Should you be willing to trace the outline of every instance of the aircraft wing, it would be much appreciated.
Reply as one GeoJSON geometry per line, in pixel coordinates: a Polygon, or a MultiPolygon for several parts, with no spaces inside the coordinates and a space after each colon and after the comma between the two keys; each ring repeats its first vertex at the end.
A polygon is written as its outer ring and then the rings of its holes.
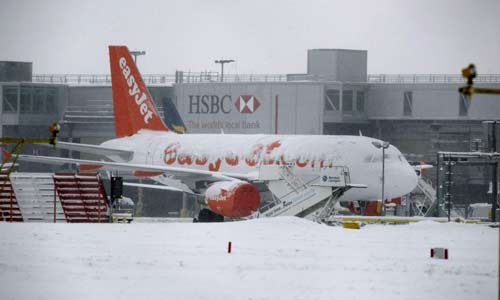
{"type": "MultiPolygon", "coordinates": [[[[125,160],[130,160],[133,155],[133,151],[121,150],[102,146],[98,145],[87,144],[64,142],[57,142],[56,149],[62,149],[98,155],[107,156],[118,156],[125,160]]],[[[54,146],[47,144],[38,144],[36,145],[52,147],[54,146]]]]}
{"type": "MultiPolygon", "coordinates": [[[[187,190],[182,189],[174,187],[164,185],[160,185],[146,184],[138,183],[124,182],[123,185],[125,186],[140,187],[154,189],[165,190],[181,192],[188,192],[187,190]]],[[[190,192],[191,194],[192,192],[192,191],[190,192]]]]}
{"type": "MultiPolygon", "coordinates": [[[[187,177],[192,180],[201,179],[221,180],[228,181],[236,179],[242,179],[251,181],[257,179],[250,174],[229,173],[221,172],[215,172],[203,170],[165,166],[161,166],[141,164],[135,164],[114,162],[87,160],[57,157],[41,156],[19,155],[19,160],[32,162],[52,164],[66,164],[64,163],[83,165],[95,166],[100,169],[118,171],[125,171],[146,174],[154,174],[158,175],[165,173],[173,175],[180,178],[187,177]]],[[[142,175],[145,176],[155,176],[153,175],[142,175]]]]}

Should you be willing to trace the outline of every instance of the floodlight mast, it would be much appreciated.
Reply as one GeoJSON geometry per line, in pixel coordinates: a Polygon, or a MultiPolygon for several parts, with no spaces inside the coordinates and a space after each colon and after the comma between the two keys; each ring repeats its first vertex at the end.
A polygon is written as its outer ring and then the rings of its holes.
{"type": "Polygon", "coordinates": [[[235,62],[235,60],[229,59],[230,60],[226,60],[220,59],[222,60],[215,60],[215,63],[217,63],[221,64],[221,80],[219,81],[223,82],[224,74],[224,64],[229,63],[235,62]]]}
{"type": "Polygon", "coordinates": [[[147,55],[146,54],[146,52],[141,50],[136,50],[138,51],[129,51],[129,52],[134,58],[134,62],[137,66],[137,56],[147,55]]]}

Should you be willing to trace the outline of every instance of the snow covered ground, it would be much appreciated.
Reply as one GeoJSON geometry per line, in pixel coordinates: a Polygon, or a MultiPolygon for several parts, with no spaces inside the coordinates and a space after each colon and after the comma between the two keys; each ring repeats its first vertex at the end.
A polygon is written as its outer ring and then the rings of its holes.
{"type": "Polygon", "coordinates": [[[482,225],[458,224],[442,224],[428,221],[407,225],[368,225],[358,230],[331,227],[292,217],[283,217],[218,224],[167,223],[97,224],[20,224],[0,223],[0,299],[455,299],[496,299],[498,277],[498,230],[482,225]],[[448,247],[450,260],[430,259],[430,247],[448,247]],[[227,254],[227,241],[232,241],[232,254],[227,254]]]}

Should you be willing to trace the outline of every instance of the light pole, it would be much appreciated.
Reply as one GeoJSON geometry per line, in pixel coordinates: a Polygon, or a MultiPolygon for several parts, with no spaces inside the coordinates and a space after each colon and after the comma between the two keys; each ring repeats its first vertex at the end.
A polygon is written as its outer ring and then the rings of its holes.
{"type": "Polygon", "coordinates": [[[134,58],[134,62],[137,66],[137,56],[145,55],[147,53],[144,51],[129,51],[129,52],[134,58]]]}
{"type": "Polygon", "coordinates": [[[388,142],[384,142],[380,143],[380,142],[375,141],[371,143],[378,149],[382,148],[382,190],[381,194],[382,200],[382,216],[385,216],[385,205],[384,201],[385,195],[384,197],[385,177],[385,149],[387,149],[390,145],[390,143],[388,142]]]}
{"type": "Polygon", "coordinates": [[[230,60],[226,60],[220,59],[222,60],[215,60],[215,63],[217,63],[221,64],[221,82],[223,82],[224,72],[224,64],[229,63],[235,62],[235,61],[231,59],[230,60]]]}

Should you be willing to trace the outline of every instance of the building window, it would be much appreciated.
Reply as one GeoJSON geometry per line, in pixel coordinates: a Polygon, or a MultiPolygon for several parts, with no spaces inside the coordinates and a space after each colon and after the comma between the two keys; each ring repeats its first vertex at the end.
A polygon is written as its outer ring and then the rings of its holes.
{"type": "Polygon", "coordinates": [[[413,99],[413,95],[412,91],[405,91],[404,94],[404,116],[411,116],[412,114],[412,110],[413,106],[412,105],[413,99]]]}
{"type": "Polygon", "coordinates": [[[3,101],[3,112],[6,113],[13,113],[17,112],[18,108],[18,87],[8,86],[4,86],[3,89],[3,97],[2,95],[3,101]]]}
{"type": "Polygon", "coordinates": [[[20,104],[20,113],[31,113],[32,111],[32,88],[30,87],[23,86],[21,87],[20,104]]]}
{"type": "Polygon", "coordinates": [[[45,110],[47,113],[52,114],[56,114],[58,110],[57,103],[57,89],[55,88],[47,88],[46,91],[45,110]]]}
{"type": "Polygon", "coordinates": [[[465,95],[461,94],[459,94],[459,116],[466,116],[468,115],[468,111],[470,104],[470,102],[465,95]]]}
{"type": "Polygon", "coordinates": [[[353,90],[344,90],[342,95],[343,103],[342,110],[345,112],[352,112],[353,110],[353,90]]]}
{"type": "Polygon", "coordinates": [[[359,112],[364,112],[365,110],[365,106],[364,91],[357,91],[356,96],[356,110],[359,112]]]}
{"type": "Polygon", "coordinates": [[[339,90],[327,90],[325,94],[324,109],[326,111],[338,111],[339,109],[340,99],[340,95],[339,90]]]}
{"type": "Polygon", "coordinates": [[[44,103],[45,101],[45,90],[42,88],[36,88],[34,89],[33,98],[33,113],[38,114],[40,114],[46,112],[45,109],[44,103]]]}

